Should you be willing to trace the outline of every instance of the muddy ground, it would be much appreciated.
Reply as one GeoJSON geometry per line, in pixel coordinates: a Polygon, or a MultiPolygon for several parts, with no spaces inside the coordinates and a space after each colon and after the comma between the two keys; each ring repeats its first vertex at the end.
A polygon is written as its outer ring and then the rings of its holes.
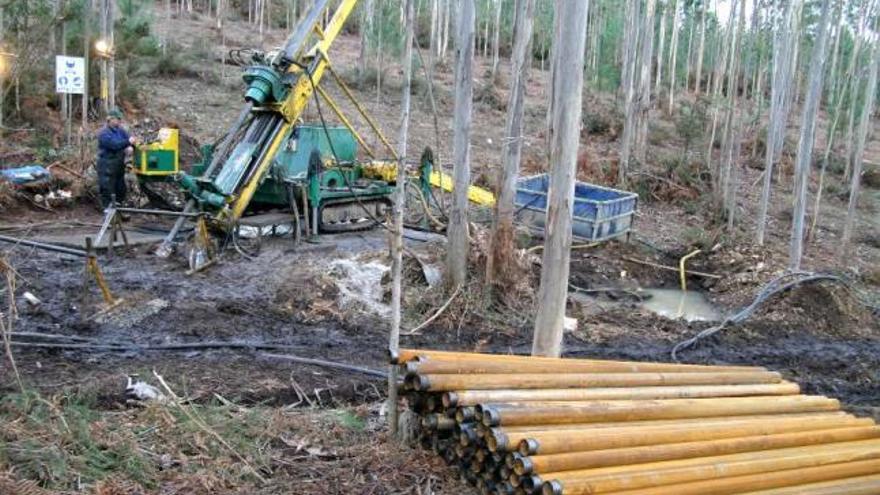
{"type": "MultiPolygon", "coordinates": [[[[154,345],[187,342],[233,342],[237,345],[277,345],[279,350],[235,350],[201,349],[171,352],[86,353],[76,350],[17,349],[21,368],[33,384],[50,392],[70,385],[92,388],[109,401],[121,392],[126,374],[158,369],[196,395],[216,392],[238,402],[284,405],[298,396],[291,381],[317,395],[330,404],[363,403],[379,399],[378,382],[365,376],[293,364],[264,356],[265,352],[287,353],[383,369],[388,325],[382,312],[387,285],[376,291],[358,292],[354,279],[371,275],[339,269],[339,259],[354,267],[386,263],[384,230],[322,237],[319,243],[295,246],[288,237],[267,240],[255,260],[228,250],[218,265],[188,277],[182,256],[163,261],[139,246],[102,261],[103,272],[115,296],[125,299],[121,305],[105,313],[94,283],[87,284],[84,299],[82,260],[18,247],[9,253],[23,289],[31,292],[43,302],[36,308],[19,299],[17,330],[72,335],[110,344],[154,345]]],[[[712,364],[756,364],[781,371],[809,392],[834,396],[851,405],[871,407],[880,403],[877,373],[880,357],[877,320],[840,288],[813,285],[776,297],[744,325],[727,330],[681,354],[683,361],[712,364]]],[[[566,355],[622,359],[668,361],[672,345],[712,324],[666,319],[647,311],[625,292],[610,292],[596,297],[572,298],[569,314],[580,320],[579,330],[566,335],[566,355]]],[[[677,274],[628,261],[632,259],[672,264],[670,258],[632,240],[574,252],[571,281],[576,287],[635,289],[642,287],[677,287],[677,274]]],[[[502,331],[464,303],[415,336],[402,336],[404,346],[526,353],[531,346],[531,326],[510,316],[511,325],[502,331]]],[[[756,286],[755,281],[732,285],[691,277],[691,287],[706,292],[717,303],[740,285],[756,286]]],[[[410,249],[427,257],[443,248],[440,236],[425,242],[409,240],[410,249]]],[[[419,293],[442,294],[442,288],[427,289],[423,280],[411,276],[407,302],[414,306],[419,293]]],[[[722,254],[693,264],[692,269],[716,273],[722,254]]],[[[414,327],[421,315],[408,313],[404,327],[414,327]]],[[[538,266],[529,275],[536,285],[538,266]]],[[[8,391],[12,385],[5,373],[4,386],[8,391]]],[[[720,306],[724,314],[737,306],[720,306]]],[[[381,277],[366,282],[380,283],[381,277]]]]}
{"type": "MultiPolygon", "coordinates": [[[[132,345],[127,353],[15,347],[15,356],[24,381],[48,397],[89,396],[100,413],[138,423],[144,414],[127,403],[122,392],[129,374],[151,381],[154,370],[197,405],[223,400],[272,415],[284,411],[302,414],[302,422],[284,425],[285,431],[307,430],[326,409],[349,410],[380,425],[385,384],[382,378],[266,357],[266,353],[289,354],[346,363],[377,370],[386,366],[388,286],[381,273],[388,264],[386,232],[378,230],[322,238],[319,243],[294,246],[290,238],[268,239],[255,260],[227,248],[219,264],[189,277],[183,253],[164,261],[142,246],[100,261],[109,286],[124,303],[103,314],[95,284],[83,285],[83,260],[3,245],[0,249],[18,273],[19,294],[28,290],[42,301],[36,308],[19,297],[15,330],[68,335],[116,345],[132,345]],[[239,348],[144,351],[142,345],[229,341],[239,348]]],[[[766,247],[754,246],[754,220],[762,170],[748,159],[740,172],[737,228],[728,233],[712,218],[705,191],[696,186],[650,187],[643,191],[632,239],[574,251],[570,284],[601,293],[571,296],[568,313],[579,320],[579,329],[565,335],[566,355],[668,362],[672,346],[713,324],[664,318],[645,310],[631,293],[639,288],[678,288],[678,274],[631,260],[677,266],[679,258],[699,246],[705,252],[689,261],[689,268],[720,276],[720,280],[689,276],[689,288],[700,291],[723,315],[749,304],[761,286],[787,267],[790,174],[782,173],[774,193],[766,247]]],[[[839,286],[814,285],[774,297],[743,325],[732,327],[680,354],[682,361],[711,364],[754,364],[778,370],[809,392],[837,397],[850,409],[880,418],[880,321],[839,286]]],[[[386,440],[379,427],[346,435],[330,427],[333,446],[346,454],[297,457],[298,468],[283,467],[271,485],[259,491],[248,485],[200,485],[163,484],[164,493],[303,493],[296,481],[306,477],[332,493],[463,493],[451,471],[430,456],[415,455],[386,440]],[[369,456],[362,453],[363,444],[375,447],[369,456]]],[[[481,284],[484,224],[474,235],[470,287],[441,317],[415,335],[401,335],[402,346],[527,353],[531,345],[533,303],[540,268],[538,256],[527,257],[518,285],[503,297],[483,292],[481,284]]],[[[237,112],[240,90],[236,68],[204,65],[205,74],[176,77],[146,76],[131,115],[136,124],[179,125],[192,144],[213,142],[237,112]]],[[[865,189],[855,244],[844,257],[838,251],[846,198],[840,192],[841,177],[829,176],[838,193],[829,193],[804,261],[804,269],[845,274],[866,289],[876,291],[880,282],[880,243],[876,240],[880,190],[865,189]]],[[[485,76],[489,61],[478,58],[473,154],[475,181],[488,185],[497,170],[507,88],[503,76],[496,89],[485,76]]],[[[76,205],[48,212],[26,203],[1,211],[3,233],[32,237],[61,228],[94,233],[101,219],[86,195],[76,205]]],[[[612,95],[589,93],[584,114],[605,117],[611,128],[595,134],[584,130],[578,178],[612,186],[618,143],[612,95]]],[[[246,24],[232,21],[222,40],[208,18],[176,18],[160,23],[183,51],[204,51],[217,57],[224,47],[259,45],[246,24]]],[[[543,129],[547,74],[535,69],[528,86],[524,172],[533,173],[547,170],[543,129]]],[[[379,95],[370,81],[353,89],[393,140],[399,116],[399,66],[386,60],[387,76],[379,95]]],[[[444,287],[428,287],[414,259],[407,257],[404,330],[414,328],[447,300],[444,287]]],[[[680,155],[682,142],[675,133],[674,117],[657,110],[652,115],[648,173],[669,178],[664,161],[680,155]]],[[[436,74],[441,158],[451,154],[452,67],[440,64],[436,74]]],[[[421,79],[413,101],[412,150],[436,145],[431,108],[421,79]]],[[[330,54],[352,84],[359,51],[358,37],[343,36],[330,54]]],[[[415,240],[407,240],[409,249],[428,262],[443,262],[443,239],[415,240]]],[[[7,361],[0,368],[0,394],[9,396],[17,388],[7,361]]],[[[285,37],[283,32],[269,31],[262,46],[269,49],[285,37]]],[[[880,159],[880,140],[870,139],[867,152],[871,161],[880,159]]],[[[522,239],[523,248],[541,242],[537,239],[522,239]]],[[[352,105],[339,100],[349,115],[352,105]]],[[[156,219],[133,220],[156,225],[156,219]]]]}

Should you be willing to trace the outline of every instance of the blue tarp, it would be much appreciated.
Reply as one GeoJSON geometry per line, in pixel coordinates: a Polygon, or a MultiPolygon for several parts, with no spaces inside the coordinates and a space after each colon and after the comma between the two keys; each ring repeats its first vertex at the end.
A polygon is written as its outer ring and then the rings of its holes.
{"type": "Polygon", "coordinates": [[[31,165],[27,166],[0,170],[0,179],[10,182],[15,185],[37,185],[46,183],[50,181],[52,177],[51,173],[45,168],[39,165],[31,165]]]}

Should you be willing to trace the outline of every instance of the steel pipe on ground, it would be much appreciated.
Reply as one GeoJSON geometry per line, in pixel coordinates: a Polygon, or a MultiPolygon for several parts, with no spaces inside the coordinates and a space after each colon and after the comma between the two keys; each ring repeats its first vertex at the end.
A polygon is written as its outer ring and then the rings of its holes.
{"type": "Polygon", "coordinates": [[[759,420],[736,421],[736,418],[720,418],[716,421],[707,421],[701,424],[698,420],[676,425],[645,426],[610,428],[600,430],[525,432],[517,450],[524,455],[549,455],[571,452],[612,449],[736,438],[760,435],[772,435],[810,431],[866,427],[874,426],[874,422],[868,418],[857,418],[850,416],[835,416],[819,417],[809,420],[790,418],[785,414],[777,417],[759,420]]]}
{"type": "Polygon", "coordinates": [[[766,384],[718,385],[632,387],[578,389],[573,388],[545,389],[466,390],[447,392],[442,395],[442,403],[444,407],[473,406],[482,403],[499,403],[596,400],[629,400],[687,398],[732,397],[772,395],[795,395],[800,393],[800,388],[797,384],[789,382],[766,384]]]}
{"type": "Polygon", "coordinates": [[[880,459],[880,440],[873,439],[845,443],[792,448],[709,457],[605,468],[549,473],[539,476],[544,481],[542,491],[543,495],[579,495],[605,493],[637,488],[679,484],[693,481],[812,467],[840,463],[880,459]]]}
{"type": "MultiPolygon", "coordinates": [[[[797,486],[791,491],[787,488],[781,492],[772,491],[775,495],[790,494],[803,494],[811,484],[830,481],[835,485],[844,482],[849,482],[848,478],[853,478],[880,472],[880,459],[827,465],[815,467],[749,475],[713,479],[681,484],[615,492],[615,495],[703,495],[707,494],[718,495],[728,495],[741,494],[749,490],[767,490],[797,486]]],[[[763,495],[767,492],[758,492],[763,495]]]]}
{"type": "Polygon", "coordinates": [[[869,476],[819,483],[795,487],[749,492],[742,495],[875,495],[880,493],[880,475],[869,476]]]}
{"type": "Polygon", "coordinates": [[[770,450],[792,447],[863,440],[880,437],[880,427],[874,426],[845,428],[766,435],[762,434],[735,438],[721,439],[716,438],[699,441],[614,449],[562,453],[553,455],[521,456],[515,459],[514,470],[519,474],[544,473],[638,464],[671,460],[714,456],[737,453],[770,450]]]}
{"type": "Polygon", "coordinates": [[[406,378],[406,385],[414,390],[437,392],[464,390],[533,389],[560,388],[596,388],[697,385],[725,385],[781,383],[780,373],[763,371],[751,372],[669,373],[590,373],[548,374],[471,374],[467,375],[447,374],[411,375],[406,378]]]}
{"type": "Polygon", "coordinates": [[[744,372],[767,371],[763,368],[740,366],[718,366],[686,365],[670,363],[650,363],[586,360],[561,358],[545,361],[519,360],[519,359],[506,360],[474,358],[434,358],[409,361],[402,365],[406,374],[494,374],[527,373],[541,374],[554,373],[599,373],[610,372],[625,373],[658,372],[744,372]]]}
{"type": "MultiPolygon", "coordinates": [[[[773,427],[783,423],[793,430],[783,431],[801,431],[813,429],[822,429],[841,426],[865,426],[874,424],[873,420],[857,418],[842,411],[781,415],[751,415],[730,417],[684,419],[620,422],[561,424],[557,425],[537,425],[494,427],[481,426],[487,430],[484,436],[488,447],[492,450],[503,450],[520,447],[523,440],[534,439],[553,443],[564,451],[569,451],[568,442],[576,442],[580,438],[593,438],[598,434],[613,431],[621,432],[638,428],[647,428],[639,431],[650,432],[658,428],[664,430],[673,427],[680,429],[695,430],[695,424],[701,429],[713,427],[734,427],[751,423],[773,427]]],[[[541,453],[543,454],[554,448],[551,443],[541,443],[541,453]]],[[[524,450],[524,454],[537,454],[538,450],[524,450]]],[[[537,444],[529,444],[531,448],[537,448],[537,444]]],[[[577,450],[587,450],[582,447],[577,450]]]]}
{"type": "Polygon", "coordinates": [[[639,401],[596,401],[580,406],[515,409],[502,409],[484,408],[483,413],[483,424],[487,426],[512,426],[536,424],[555,424],[645,420],[660,419],[679,419],[709,417],[814,412],[839,410],[839,401],[820,396],[773,396],[771,397],[753,397],[747,401],[737,398],[716,398],[639,401]]]}
{"type": "Polygon", "coordinates": [[[450,361],[478,363],[491,362],[504,362],[524,364],[531,367],[535,363],[567,363],[610,364],[614,366],[620,366],[653,367],[655,372],[664,369],[694,369],[707,371],[729,369],[746,371],[751,370],[761,370],[765,368],[752,366],[706,365],[650,362],[584,359],[563,357],[559,358],[522,355],[487,354],[463,352],[410,349],[399,349],[397,360],[392,360],[392,364],[399,364],[414,361],[418,362],[439,361],[450,361]]]}

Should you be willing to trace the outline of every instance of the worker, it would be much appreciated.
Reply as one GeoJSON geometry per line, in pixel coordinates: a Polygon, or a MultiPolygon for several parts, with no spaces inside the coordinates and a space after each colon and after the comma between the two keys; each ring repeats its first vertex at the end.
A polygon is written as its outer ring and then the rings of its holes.
{"type": "Polygon", "coordinates": [[[105,209],[114,204],[118,204],[125,201],[127,193],[125,181],[125,164],[126,156],[133,156],[134,146],[138,144],[138,140],[127,132],[123,125],[124,114],[117,108],[113,108],[108,113],[106,126],[99,131],[98,138],[98,152],[97,169],[99,192],[101,206],[105,209]]]}

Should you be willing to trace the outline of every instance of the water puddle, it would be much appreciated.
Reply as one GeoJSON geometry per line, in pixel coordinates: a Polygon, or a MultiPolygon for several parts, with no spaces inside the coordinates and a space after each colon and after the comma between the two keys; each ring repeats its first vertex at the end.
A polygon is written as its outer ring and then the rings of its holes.
{"type": "Polygon", "coordinates": [[[641,306],[658,315],[672,319],[683,319],[689,322],[696,321],[717,321],[721,319],[721,312],[711,304],[701,292],[689,291],[683,291],[676,289],[645,289],[639,292],[648,297],[641,302],[641,306]]]}

